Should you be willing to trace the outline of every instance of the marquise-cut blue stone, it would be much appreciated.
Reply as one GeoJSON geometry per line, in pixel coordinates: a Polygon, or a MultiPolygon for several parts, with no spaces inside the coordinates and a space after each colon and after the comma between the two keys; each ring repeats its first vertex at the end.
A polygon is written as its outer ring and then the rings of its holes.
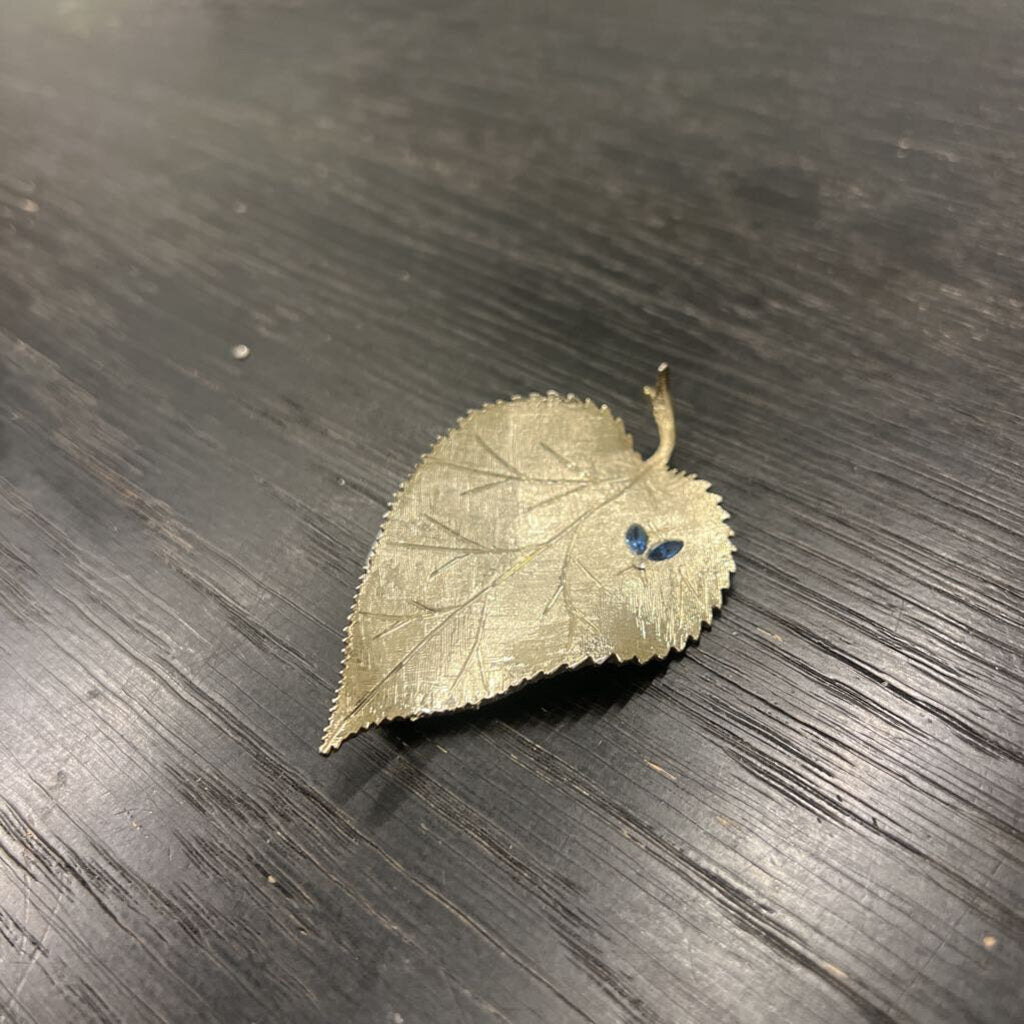
{"type": "Polygon", "coordinates": [[[661,541],[648,553],[648,558],[653,561],[660,561],[667,560],[675,556],[683,547],[684,542],[680,540],[672,540],[661,541]]]}
{"type": "Polygon", "coordinates": [[[625,534],[626,542],[628,546],[635,554],[639,555],[643,554],[647,547],[648,540],[647,533],[641,525],[635,523],[629,526],[625,534]]]}

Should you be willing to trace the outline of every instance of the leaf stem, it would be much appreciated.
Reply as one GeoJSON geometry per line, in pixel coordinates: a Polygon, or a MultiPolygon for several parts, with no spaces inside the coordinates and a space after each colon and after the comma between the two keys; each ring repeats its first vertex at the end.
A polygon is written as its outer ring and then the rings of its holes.
{"type": "Polygon", "coordinates": [[[659,444],[654,453],[646,460],[647,464],[664,468],[667,467],[675,445],[676,437],[675,422],[669,386],[669,369],[667,363],[662,363],[658,368],[658,374],[655,387],[645,386],[644,391],[651,403],[652,411],[659,433],[659,444]]]}

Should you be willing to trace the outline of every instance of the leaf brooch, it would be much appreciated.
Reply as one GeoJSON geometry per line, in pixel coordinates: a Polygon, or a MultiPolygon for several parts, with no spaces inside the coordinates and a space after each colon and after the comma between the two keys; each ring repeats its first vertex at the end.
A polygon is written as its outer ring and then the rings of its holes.
{"type": "Polygon", "coordinates": [[[603,405],[553,393],[499,402],[470,412],[431,449],[395,496],[370,556],[349,620],[341,682],[320,750],[327,754],[356,732],[389,719],[408,718],[480,704],[530,680],[589,662],[648,660],[683,648],[710,621],[734,570],[732,536],[719,500],[706,482],[667,467],[676,439],[666,365],[660,366],[656,388],[646,388],[660,436],[658,448],[646,461],[636,452],[622,422],[603,405]]]}

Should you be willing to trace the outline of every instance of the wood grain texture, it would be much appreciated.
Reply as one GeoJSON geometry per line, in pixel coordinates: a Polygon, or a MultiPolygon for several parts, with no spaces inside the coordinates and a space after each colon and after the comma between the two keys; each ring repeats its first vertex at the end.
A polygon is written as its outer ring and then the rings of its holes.
{"type": "Polygon", "coordinates": [[[988,0],[517,2],[439,0],[336,3],[206,0],[8,0],[0,12],[0,1012],[3,1022],[646,1022],[1011,1022],[1024,1002],[1024,679],[1022,348],[1024,335],[1024,22],[1019,5],[988,0]],[[510,394],[555,388],[610,403],[646,453],[656,441],[640,389],[662,358],[674,367],[681,464],[711,482],[731,512],[739,551],[733,588],[713,628],[681,658],[563,675],[475,712],[373,730],[325,760],[314,751],[335,685],[344,615],[388,499],[425,449],[467,409],[510,394]]]}

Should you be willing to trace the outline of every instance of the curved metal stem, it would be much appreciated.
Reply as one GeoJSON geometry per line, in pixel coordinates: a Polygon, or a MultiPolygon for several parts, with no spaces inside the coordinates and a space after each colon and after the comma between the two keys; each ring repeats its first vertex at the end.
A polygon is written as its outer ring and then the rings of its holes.
{"type": "Polygon", "coordinates": [[[651,403],[652,411],[659,433],[659,445],[653,454],[646,460],[646,464],[667,467],[675,446],[676,436],[675,422],[669,387],[669,371],[667,363],[662,363],[658,368],[658,374],[655,387],[645,386],[644,391],[651,403]]]}

